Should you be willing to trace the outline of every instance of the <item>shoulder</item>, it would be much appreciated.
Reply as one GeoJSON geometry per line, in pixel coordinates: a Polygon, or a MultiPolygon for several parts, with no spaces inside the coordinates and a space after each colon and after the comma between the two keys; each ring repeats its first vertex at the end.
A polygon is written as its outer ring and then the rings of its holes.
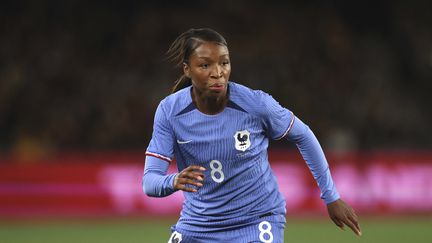
{"type": "Polygon", "coordinates": [[[190,87],[186,87],[174,93],[169,95],[162,100],[159,104],[158,108],[156,109],[163,111],[167,117],[171,117],[173,116],[184,109],[191,104],[192,101],[190,95],[190,87]]]}
{"type": "Polygon", "coordinates": [[[243,101],[250,101],[254,100],[256,103],[257,99],[258,99],[262,100],[262,96],[266,94],[265,92],[261,90],[257,90],[253,89],[241,84],[233,82],[230,82],[230,98],[234,101],[242,100],[243,101]]]}
{"type": "Polygon", "coordinates": [[[250,113],[254,114],[258,114],[262,113],[263,105],[265,105],[270,96],[269,94],[261,90],[256,90],[240,84],[234,82],[230,82],[230,100],[237,104],[250,113]]]}

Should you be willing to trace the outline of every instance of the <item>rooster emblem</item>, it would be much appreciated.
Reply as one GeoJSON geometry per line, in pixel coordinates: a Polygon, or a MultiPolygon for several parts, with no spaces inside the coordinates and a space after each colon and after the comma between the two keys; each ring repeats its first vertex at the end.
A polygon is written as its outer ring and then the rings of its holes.
{"type": "Polygon", "coordinates": [[[246,130],[242,130],[244,131],[237,131],[234,136],[235,144],[235,148],[240,151],[244,151],[249,148],[251,144],[250,139],[250,132],[246,130]]]}

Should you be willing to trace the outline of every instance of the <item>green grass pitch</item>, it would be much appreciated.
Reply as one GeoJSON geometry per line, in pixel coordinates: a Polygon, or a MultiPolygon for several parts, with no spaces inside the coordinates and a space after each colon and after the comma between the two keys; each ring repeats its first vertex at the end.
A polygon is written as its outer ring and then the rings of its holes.
{"type": "MultiPolygon", "coordinates": [[[[0,243],[7,243],[132,243],[151,243],[166,242],[170,234],[169,228],[177,219],[165,219],[112,218],[108,219],[96,219],[80,220],[52,219],[39,221],[33,220],[20,221],[12,220],[0,220],[0,243]]],[[[432,218],[430,215],[418,217],[411,216],[403,217],[368,217],[360,219],[363,232],[363,237],[358,237],[349,230],[343,231],[336,227],[330,220],[325,218],[311,219],[296,217],[288,217],[285,233],[285,242],[306,243],[310,242],[329,243],[349,243],[353,242],[382,243],[414,242],[419,243],[432,242],[432,218]]]]}

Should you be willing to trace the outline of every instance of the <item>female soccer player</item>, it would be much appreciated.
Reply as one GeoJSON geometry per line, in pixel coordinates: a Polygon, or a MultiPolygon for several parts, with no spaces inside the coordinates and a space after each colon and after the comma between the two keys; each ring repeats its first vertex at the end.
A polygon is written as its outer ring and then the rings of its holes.
{"type": "Polygon", "coordinates": [[[169,242],[283,242],[286,209],[285,200],[279,191],[276,179],[270,167],[267,156],[268,139],[288,139],[296,144],[314,177],[321,191],[321,197],[327,205],[329,215],[336,225],[343,228],[345,224],[358,235],[362,235],[354,210],[340,198],[330,174],[329,167],[319,143],[309,127],[290,111],[282,106],[265,92],[253,90],[229,80],[231,65],[227,43],[221,35],[213,30],[205,28],[188,30],[177,37],[168,50],[168,56],[183,68],[183,74],[173,87],[173,93],[161,101],[156,111],[152,138],[147,149],[143,182],[143,189],[147,195],[155,197],[165,197],[178,190],[184,191],[185,198],[179,221],[172,228],[172,233],[169,242]],[[175,157],[179,173],[167,175],[168,167],[175,157]]]}

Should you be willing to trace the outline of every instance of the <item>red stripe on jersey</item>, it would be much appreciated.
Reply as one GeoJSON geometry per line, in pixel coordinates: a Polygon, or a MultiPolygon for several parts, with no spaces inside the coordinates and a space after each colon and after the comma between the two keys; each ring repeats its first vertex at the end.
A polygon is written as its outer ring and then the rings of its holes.
{"type": "Polygon", "coordinates": [[[166,161],[170,163],[171,163],[172,159],[171,159],[168,157],[155,153],[149,152],[147,151],[145,154],[145,155],[150,156],[152,156],[166,161]]]}
{"type": "Polygon", "coordinates": [[[292,118],[291,122],[290,122],[289,126],[283,135],[276,139],[274,140],[279,140],[286,136],[289,132],[293,126],[295,118],[295,117],[291,111],[293,117],[292,118]]]}

